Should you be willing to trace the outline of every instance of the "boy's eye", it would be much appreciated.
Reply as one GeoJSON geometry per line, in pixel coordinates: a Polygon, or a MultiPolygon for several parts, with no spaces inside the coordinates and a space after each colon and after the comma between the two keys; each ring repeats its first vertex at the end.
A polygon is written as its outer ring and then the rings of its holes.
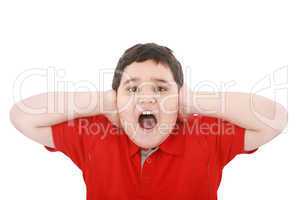
{"type": "Polygon", "coordinates": [[[133,93],[137,91],[137,87],[135,86],[127,88],[127,91],[131,93],[133,93]]]}
{"type": "Polygon", "coordinates": [[[159,92],[163,92],[167,91],[167,88],[159,86],[158,88],[157,86],[157,91],[159,92]]]}
{"type": "MultiPolygon", "coordinates": [[[[136,86],[132,86],[134,87],[129,87],[125,89],[130,93],[134,93],[138,92],[139,88],[136,86]]],[[[154,88],[155,92],[160,92],[158,93],[165,92],[167,91],[167,89],[168,88],[159,86],[154,88]]]]}

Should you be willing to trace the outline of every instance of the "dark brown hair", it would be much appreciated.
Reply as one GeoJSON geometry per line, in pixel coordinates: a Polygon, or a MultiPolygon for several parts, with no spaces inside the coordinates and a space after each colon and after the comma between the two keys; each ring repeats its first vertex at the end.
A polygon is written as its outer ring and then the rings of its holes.
{"type": "Polygon", "coordinates": [[[118,90],[121,80],[123,72],[127,66],[134,62],[142,62],[148,60],[153,60],[157,63],[161,63],[167,65],[170,69],[174,79],[180,89],[183,84],[183,74],[182,67],[180,63],[173,54],[173,51],[167,47],[158,45],[154,43],[146,43],[144,44],[137,44],[133,46],[126,50],[119,60],[116,68],[114,74],[112,84],[112,88],[116,91],[118,90]]]}

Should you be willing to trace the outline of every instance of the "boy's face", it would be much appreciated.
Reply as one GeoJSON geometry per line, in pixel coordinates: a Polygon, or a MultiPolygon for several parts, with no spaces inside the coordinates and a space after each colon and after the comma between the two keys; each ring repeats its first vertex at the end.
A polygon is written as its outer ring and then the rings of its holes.
{"type": "Polygon", "coordinates": [[[126,67],[123,73],[120,85],[117,92],[117,104],[121,125],[125,132],[134,143],[143,148],[150,148],[155,147],[164,141],[170,133],[176,123],[178,111],[178,87],[168,66],[163,65],[159,63],[157,64],[152,60],[147,60],[143,62],[134,62],[126,67]]]}

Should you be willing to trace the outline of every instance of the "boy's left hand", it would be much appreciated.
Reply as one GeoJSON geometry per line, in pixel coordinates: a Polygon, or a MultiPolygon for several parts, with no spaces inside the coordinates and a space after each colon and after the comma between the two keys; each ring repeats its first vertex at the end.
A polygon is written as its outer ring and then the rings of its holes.
{"type": "Polygon", "coordinates": [[[192,113],[191,111],[192,107],[193,97],[193,93],[188,87],[185,83],[180,89],[179,94],[179,113],[178,113],[180,118],[183,119],[187,117],[188,115],[192,113]]]}

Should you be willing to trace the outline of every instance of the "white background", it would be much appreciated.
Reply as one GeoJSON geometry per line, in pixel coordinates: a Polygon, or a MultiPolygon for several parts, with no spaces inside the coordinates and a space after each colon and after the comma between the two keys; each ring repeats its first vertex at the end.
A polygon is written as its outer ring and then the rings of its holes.
{"type": "Polygon", "coordinates": [[[300,23],[299,5],[294,1],[209,1],[205,2],[195,1],[111,1],[107,2],[93,1],[17,1],[12,0],[0,2],[0,23],[1,111],[1,131],[0,146],[1,150],[0,179],[0,199],[35,199],[39,200],[62,199],[85,199],[85,186],[80,172],[70,160],[61,153],[50,153],[41,146],[22,135],[10,124],[8,112],[15,101],[43,92],[47,91],[47,79],[51,86],[50,90],[62,90],[55,87],[51,78],[47,77],[47,72],[60,71],[56,81],[71,83],[71,89],[91,83],[100,90],[110,88],[111,73],[106,74],[104,82],[100,75],[104,68],[113,70],[121,54],[129,47],[137,43],[152,42],[167,46],[173,50],[185,69],[186,81],[190,87],[194,87],[201,81],[208,81],[218,88],[222,89],[222,84],[235,81],[229,90],[248,92],[256,92],[280,102],[289,109],[289,126],[278,138],[261,147],[255,154],[238,156],[224,169],[222,182],[219,191],[219,200],[284,199],[299,199],[299,145],[300,139],[297,124],[299,108],[299,91],[297,84],[299,85],[300,23]],[[14,88],[14,83],[17,88],[17,96],[14,88]]]}

